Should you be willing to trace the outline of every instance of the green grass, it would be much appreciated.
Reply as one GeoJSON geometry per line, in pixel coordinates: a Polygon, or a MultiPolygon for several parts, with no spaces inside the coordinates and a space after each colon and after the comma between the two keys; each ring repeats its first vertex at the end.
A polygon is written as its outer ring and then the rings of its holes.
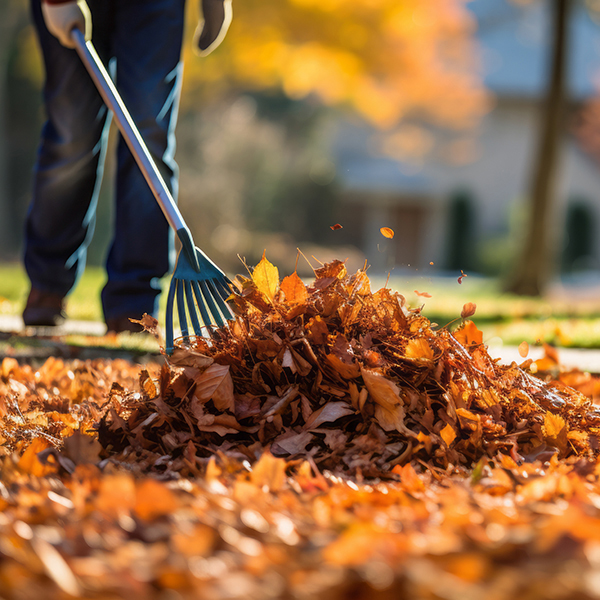
{"type": "MultiPolygon", "coordinates": [[[[104,269],[99,267],[87,267],[79,282],[67,299],[67,311],[70,319],[78,320],[103,321],[103,317],[100,298],[101,291],[106,281],[106,275],[104,269]]],[[[26,302],[29,289],[29,282],[22,266],[17,264],[2,264],[0,268],[0,314],[20,315],[26,302]]],[[[160,308],[161,316],[164,320],[164,314],[166,302],[165,294],[162,294],[160,308]]],[[[163,289],[170,279],[166,278],[163,282],[163,289]]]]}
{"type": "MultiPolygon", "coordinates": [[[[600,348],[600,300],[527,298],[501,293],[498,283],[492,280],[468,276],[460,286],[455,278],[443,279],[428,277],[408,278],[394,277],[386,285],[402,293],[411,307],[423,306],[423,314],[440,326],[448,325],[452,328],[461,322],[460,315],[463,305],[468,302],[474,302],[478,307],[472,320],[484,332],[484,340],[488,341],[499,337],[504,344],[512,345],[526,341],[531,344],[546,342],[566,347],[600,348]],[[414,290],[430,294],[431,298],[416,295],[414,290]]],[[[88,267],[77,286],[68,299],[68,314],[71,319],[103,321],[99,295],[106,279],[104,269],[97,267],[88,267]]],[[[0,264],[0,314],[21,314],[30,286],[22,267],[17,264],[0,264]]],[[[162,293],[159,320],[164,325],[166,296],[162,293]]],[[[376,290],[385,285],[385,279],[373,277],[371,289],[376,290]]],[[[170,277],[163,279],[163,289],[168,285],[170,277]]]]}

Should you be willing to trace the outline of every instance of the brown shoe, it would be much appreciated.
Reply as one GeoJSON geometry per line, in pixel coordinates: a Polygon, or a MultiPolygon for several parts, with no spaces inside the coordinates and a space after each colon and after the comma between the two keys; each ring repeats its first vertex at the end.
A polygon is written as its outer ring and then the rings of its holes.
{"type": "Polygon", "coordinates": [[[46,292],[40,290],[32,287],[27,300],[22,316],[24,322],[26,326],[58,326],[65,322],[66,317],[64,296],[58,294],[46,292]]]}
{"type": "Polygon", "coordinates": [[[128,317],[115,317],[106,319],[107,329],[107,333],[113,333],[130,332],[137,333],[143,331],[143,327],[137,323],[131,322],[128,317]]]}

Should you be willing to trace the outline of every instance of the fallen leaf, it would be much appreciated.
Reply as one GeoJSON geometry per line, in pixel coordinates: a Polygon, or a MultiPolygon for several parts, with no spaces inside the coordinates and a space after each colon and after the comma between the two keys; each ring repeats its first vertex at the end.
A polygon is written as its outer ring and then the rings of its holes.
{"type": "Polygon", "coordinates": [[[265,251],[261,260],[252,272],[252,280],[256,286],[257,289],[272,303],[279,288],[279,272],[277,268],[267,260],[265,251]]]}

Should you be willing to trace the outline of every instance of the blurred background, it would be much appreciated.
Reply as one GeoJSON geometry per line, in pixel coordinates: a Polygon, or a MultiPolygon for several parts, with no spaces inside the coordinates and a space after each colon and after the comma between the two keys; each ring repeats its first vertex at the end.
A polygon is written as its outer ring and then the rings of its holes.
{"type": "MultiPolygon", "coordinates": [[[[224,44],[207,59],[193,55],[191,37],[198,18],[197,2],[190,0],[177,154],[181,172],[179,203],[199,246],[229,273],[244,271],[238,255],[253,266],[266,249],[268,258],[286,274],[295,269],[298,247],[310,262],[347,258],[350,270],[369,264],[371,275],[418,273],[436,276],[481,275],[496,280],[501,290],[533,296],[544,294],[557,281],[594,283],[600,279],[600,101],[596,100],[600,81],[600,3],[596,0],[317,0],[234,0],[234,21],[224,44]],[[394,239],[382,237],[381,226],[395,230],[394,239]]],[[[5,263],[19,263],[24,219],[30,197],[31,174],[43,113],[40,96],[43,74],[26,0],[0,0],[0,255],[5,263]]],[[[89,265],[102,265],[111,233],[112,163],[109,159],[98,211],[96,234],[89,250],[89,265]]],[[[310,275],[310,266],[302,257],[297,263],[300,275],[310,275]]]]}

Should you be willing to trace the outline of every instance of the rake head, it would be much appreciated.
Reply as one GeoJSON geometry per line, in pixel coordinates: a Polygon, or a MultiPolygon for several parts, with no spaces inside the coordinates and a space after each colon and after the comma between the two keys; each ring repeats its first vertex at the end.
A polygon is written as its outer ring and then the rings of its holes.
{"type": "Polygon", "coordinates": [[[184,340],[189,340],[190,333],[188,323],[190,321],[194,332],[197,336],[210,335],[215,328],[220,328],[229,320],[234,320],[233,315],[225,301],[231,294],[229,278],[195,245],[188,229],[179,229],[177,233],[183,247],[178,256],[168,295],[166,311],[166,352],[170,355],[174,351],[173,310],[176,303],[181,333],[184,340]]]}

